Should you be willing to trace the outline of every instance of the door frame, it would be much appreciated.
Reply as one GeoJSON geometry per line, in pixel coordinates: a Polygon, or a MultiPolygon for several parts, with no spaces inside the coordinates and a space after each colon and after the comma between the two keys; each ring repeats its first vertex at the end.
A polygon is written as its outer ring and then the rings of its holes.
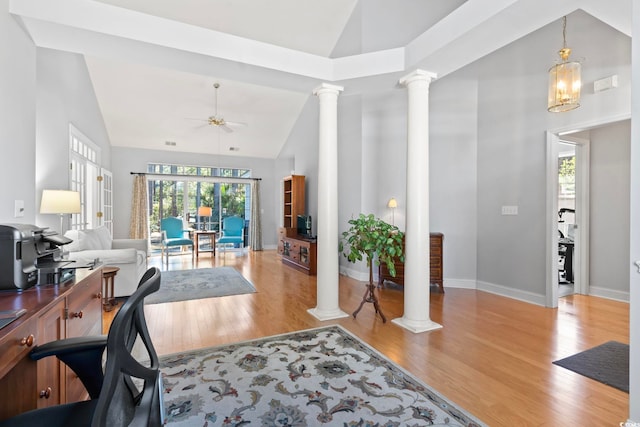
{"type": "Polygon", "coordinates": [[[576,142],[576,221],[578,225],[574,250],[574,257],[578,267],[575,272],[577,286],[574,292],[589,295],[589,177],[590,151],[589,142],[578,138],[571,138],[568,134],[588,130],[631,118],[630,113],[618,116],[614,116],[552,130],[546,130],[546,163],[547,167],[546,188],[546,264],[545,272],[546,280],[546,291],[545,302],[547,307],[556,308],[558,304],[558,200],[558,143],[561,139],[567,141],[576,142]]]}

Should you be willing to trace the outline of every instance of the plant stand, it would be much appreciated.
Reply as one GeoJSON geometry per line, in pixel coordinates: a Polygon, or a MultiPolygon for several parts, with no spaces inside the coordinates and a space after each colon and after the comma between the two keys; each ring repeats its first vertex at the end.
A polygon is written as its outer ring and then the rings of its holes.
{"type": "Polygon", "coordinates": [[[365,303],[373,303],[376,313],[380,314],[384,324],[386,322],[386,318],[380,308],[378,300],[375,294],[375,285],[370,282],[367,286],[365,293],[361,302],[357,309],[352,314],[355,320],[357,315],[362,308],[365,303]]]}

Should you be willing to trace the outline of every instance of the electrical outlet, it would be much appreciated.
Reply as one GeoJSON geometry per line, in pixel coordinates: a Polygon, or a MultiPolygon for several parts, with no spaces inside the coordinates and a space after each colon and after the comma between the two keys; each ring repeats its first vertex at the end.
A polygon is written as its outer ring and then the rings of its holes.
{"type": "Polygon", "coordinates": [[[502,206],[502,215],[518,215],[518,206],[502,206]]]}
{"type": "Polygon", "coordinates": [[[14,217],[18,218],[19,217],[24,217],[24,201],[22,200],[15,200],[14,205],[14,217]]]}

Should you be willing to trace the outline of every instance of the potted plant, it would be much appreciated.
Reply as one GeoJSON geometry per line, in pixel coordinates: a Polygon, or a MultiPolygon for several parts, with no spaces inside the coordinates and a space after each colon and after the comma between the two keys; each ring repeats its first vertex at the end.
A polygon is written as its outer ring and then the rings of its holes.
{"type": "Polygon", "coordinates": [[[403,244],[403,233],[395,226],[387,223],[371,214],[367,215],[361,214],[357,218],[349,220],[350,228],[342,234],[342,238],[339,243],[339,251],[352,263],[366,259],[366,263],[369,270],[369,282],[361,304],[353,314],[354,319],[366,301],[373,303],[376,311],[386,323],[386,318],[380,309],[379,304],[374,292],[375,288],[373,281],[373,265],[379,265],[384,262],[392,277],[396,274],[394,262],[397,257],[404,263],[403,244]]]}

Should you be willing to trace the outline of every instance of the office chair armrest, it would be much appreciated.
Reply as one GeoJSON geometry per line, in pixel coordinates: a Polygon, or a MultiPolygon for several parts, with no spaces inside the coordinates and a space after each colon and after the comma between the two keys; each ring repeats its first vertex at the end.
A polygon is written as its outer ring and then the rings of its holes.
{"type": "Polygon", "coordinates": [[[32,360],[38,360],[42,358],[54,355],[76,373],[89,393],[91,399],[97,398],[101,390],[104,377],[102,366],[102,356],[107,344],[107,336],[90,336],[88,337],[77,337],[50,342],[42,345],[37,346],[31,351],[30,356],[32,360]]]}

